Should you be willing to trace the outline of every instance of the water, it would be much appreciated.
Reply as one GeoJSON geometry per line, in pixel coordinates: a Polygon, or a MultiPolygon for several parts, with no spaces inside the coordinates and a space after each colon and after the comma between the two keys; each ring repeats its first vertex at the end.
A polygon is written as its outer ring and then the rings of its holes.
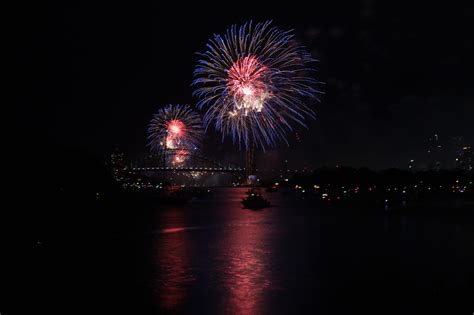
{"type": "Polygon", "coordinates": [[[147,284],[150,290],[153,309],[156,313],[249,314],[293,314],[308,313],[331,314],[364,312],[414,314],[445,310],[469,308],[473,291],[474,239],[472,224],[463,220],[436,217],[426,218],[390,216],[320,215],[300,200],[277,193],[267,195],[275,207],[255,211],[243,209],[240,201],[245,195],[245,189],[218,189],[210,199],[194,201],[184,206],[157,207],[144,237],[151,238],[149,261],[151,271],[147,284]]]}

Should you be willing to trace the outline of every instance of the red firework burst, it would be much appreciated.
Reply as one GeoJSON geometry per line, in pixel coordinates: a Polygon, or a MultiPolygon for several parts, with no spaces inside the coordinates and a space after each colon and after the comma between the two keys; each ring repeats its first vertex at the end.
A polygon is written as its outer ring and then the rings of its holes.
{"type": "Polygon", "coordinates": [[[167,128],[166,145],[168,148],[173,149],[180,146],[180,145],[186,137],[186,127],[184,123],[182,121],[178,120],[172,120],[168,123],[167,128]]]}
{"type": "Polygon", "coordinates": [[[260,112],[262,109],[266,98],[269,97],[269,93],[265,78],[268,68],[261,64],[255,56],[248,56],[237,60],[228,71],[228,79],[227,84],[231,95],[235,101],[235,107],[231,115],[236,115],[241,112],[246,116],[250,110],[260,112]]]}

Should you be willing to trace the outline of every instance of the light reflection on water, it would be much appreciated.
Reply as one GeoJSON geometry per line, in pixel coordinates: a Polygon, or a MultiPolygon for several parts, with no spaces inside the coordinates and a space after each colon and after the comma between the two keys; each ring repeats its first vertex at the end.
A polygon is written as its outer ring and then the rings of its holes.
{"type": "Polygon", "coordinates": [[[225,257],[224,262],[225,266],[223,278],[228,294],[227,313],[246,314],[260,314],[259,308],[263,292],[271,288],[272,283],[268,263],[271,258],[270,251],[266,245],[268,234],[272,232],[268,227],[262,224],[255,224],[251,225],[234,227],[228,230],[222,242],[228,244],[226,250],[222,253],[225,257]]]}
{"type": "Polygon", "coordinates": [[[161,310],[173,312],[184,312],[192,308],[191,301],[187,299],[190,292],[198,296],[200,290],[209,291],[217,297],[215,302],[225,313],[238,314],[258,314],[263,292],[271,288],[272,282],[268,266],[271,256],[269,236],[274,232],[272,214],[261,211],[256,212],[243,209],[240,201],[245,195],[245,189],[233,189],[213,197],[210,205],[206,203],[194,205],[190,207],[178,207],[161,210],[157,213],[160,227],[152,232],[156,240],[154,253],[155,269],[153,284],[156,294],[156,303],[161,310]]]}
{"type": "MultiPolygon", "coordinates": [[[[435,220],[388,216],[369,218],[328,216],[322,217],[312,214],[294,200],[277,194],[268,195],[277,206],[259,211],[243,210],[240,201],[246,189],[219,190],[209,201],[198,201],[186,206],[157,209],[151,235],[154,244],[152,285],[154,293],[154,304],[158,313],[247,314],[281,314],[314,312],[319,313],[351,313],[354,307],[364,310],[368,307],[365,299],[370,297],[372,307],[391,303],[391,296],[404,295],[396,301],[409,306],[422,299],[433,300],[434,296],[455,286],[461,287],[459,293],[469,292],[466,287],[474,282],[470,266],[474,265],[474,259],[466,259],[464,253],[474,251],[472,228],[435,220]],[[451,262],[450,257],[458,257],[457,263],[451,262]]],[[[397,309],[382,311],[387,314],[397,309]]]]}
{"type": "MultiPolygon", "coordinates": [[[[186,298],[188,285],[194,281],[190,260],[188,248],[190,235],[186,233],[172,233],[163,238],[157,238],[157,244],[155,256],[156,262],[156,272],[154,281],[155,283],[156,301],[160,302],[162,308],[166,310],[173,310],[184,302],[186,298]]],[[[183,216],[183,225],[185,216],[183,216]]]]}

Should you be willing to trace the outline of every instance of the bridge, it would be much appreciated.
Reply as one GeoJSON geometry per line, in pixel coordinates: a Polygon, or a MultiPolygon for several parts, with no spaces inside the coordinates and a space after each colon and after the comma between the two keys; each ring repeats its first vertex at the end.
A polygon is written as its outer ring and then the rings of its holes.
{"type": "MultiPolygon", "coordinates": [[[[196,167],[186,166],[184,167],[131,167],[127,171],[136,172],[158,171],[163,172],[194,172],[225,173],[245,173],[245,168],[237,167],[196,167]]],[[[309,169],[256,169],[257,173],[290,174],[311,174],[313,170],[309,169]]]]}
{"type": "Polygon", "coordinates": [[[186,166],[184,167],[133,167],[129,170],[133,172],[154,171],[158,171],[163,172],[161,171],[182,172],[210,172],[215,173],[213,172],[230,173],[244,173],[246,169],[238,167],[196,167],[186,166]]]}
{"type": "MultiPolygon", "coordinates": [[[[134,174],[170,172],[181,173],[197,173],[220,174],[228,173],[234,176],[241,176],[246,174],[246,168],[236,165],[225,165],[221,162],[216,161],[196,152],[188,153],[188,155],[193,160],[180,165],[171,165],[165,162],[163,155],[148,155],[136,160],[124,170],[124,171],[134,174]]],[[[294,174],[311,174],[313,170],[305,168],[299,169],[277,168],[255,168],[256,173],[283,177],[285,175],[290,176],[294,174]]],[[[166,157],[174,155],[176,150],[168,150],[165,155],[166,157]]]]}

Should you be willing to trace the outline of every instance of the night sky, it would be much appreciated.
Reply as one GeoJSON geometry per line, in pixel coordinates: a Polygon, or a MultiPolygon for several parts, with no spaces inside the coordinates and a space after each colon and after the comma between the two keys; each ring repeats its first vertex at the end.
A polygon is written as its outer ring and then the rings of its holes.
{"type": "MultiPolygon", "coordinates": [[[[17,108],[22,124],[18,137],[29,143],[28,147],[47,156],[50,148],[75,148],[101,158],[117,147],[132,158],[146,153],[146,126],[157,108],[168,103],[195,103],[190,85],[194,67],[198,59],[194,52],[204,51],[207,40],[215,33],[223,33],[231,24],[272,19],[281,29],[294,29],[297,38],[319,60],[317,78],[326,83],[320,87],[325,93],[320,104],[314,104],[318,119],[309,124],[309,130],[298,130],[298,136],[290,136],[290,149],[284,145],[263,157],[273,166],[288,158],[290,165],[316,167],[327,165],[369,166],[373,168],[406,167],[410,158],[421,159],[429,136],[437,132],[442,140],[462,135],[466,144],[474,145],[474,97],[473,70],[474,42],[473,31],[474,11],[472,7],[419,6],[363,1],[348,5],[331,1],[313,3],[312,7],[294,2],[266,6],[244,5],[234,8],[227,4],[210,7],[204,4],[192,7],[180,2],[173,7],[157,1],[141,5],[134,3],[106,5],[77,3],[72,5],[60,3],[42,9],[41,14],[33,8],[24,8],[20,18],[15,24],[17,57],[19,61],[18,78],[29,80],[17,94],[17,108]]],[[[211,130],[207,138],[205,152],[213,158],[242,159],[243,154],[220,142],[220,136],[211,130]]]]}

